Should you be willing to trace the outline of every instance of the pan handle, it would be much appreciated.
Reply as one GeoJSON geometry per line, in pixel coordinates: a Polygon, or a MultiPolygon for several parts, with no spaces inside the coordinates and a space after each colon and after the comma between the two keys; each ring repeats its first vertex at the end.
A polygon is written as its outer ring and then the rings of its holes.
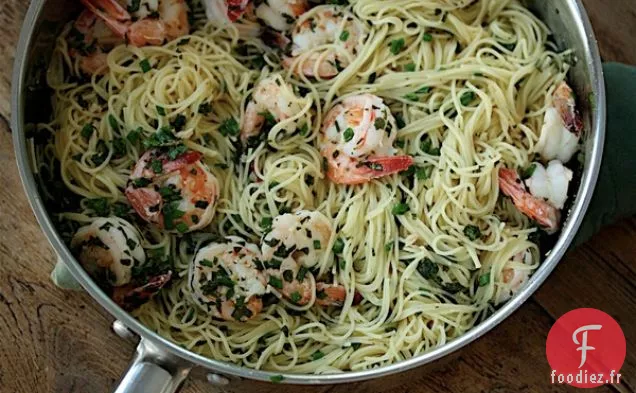
{"type": "Polygon", "coordinates": [[[137,348],[135,356],[125,373],[114,390],[114,393],[170,393],[177,392],[187,377],[192,367],[193,366],[167,353],[159,348],[147,339],[141,338],[137,348]]]}

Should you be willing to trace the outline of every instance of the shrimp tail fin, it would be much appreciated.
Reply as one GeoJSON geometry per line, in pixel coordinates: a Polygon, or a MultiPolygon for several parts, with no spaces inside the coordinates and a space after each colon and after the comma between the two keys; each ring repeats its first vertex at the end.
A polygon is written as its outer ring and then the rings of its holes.
{"type": "Polygon", "coordinates": [[[89,10],[102,19],[111,30],[122,38],[126,36],[131,19],[130,15],[125,8],[124,8],[115,0],[80,0],[83,5],[89,10]]]}
{"type": "Polygon", "coordinates": [[[237,20],[242,16],[246,9],[250,1],[248,0],[226,0],[227,6],[228,11],[227,12],[228,17],[232,23],[237,20]]]}
{"type": "Polygon", "coordinates": [[[126,310],[129,311],[133,310],[145,303],[155,294],[165,286],[172,279],[172,272],[168,271],[167,273],[156,276],[150,278],[146,284],[138,287],[133,287],[132,284],[114,288],[112,295],[113,300],[119,305],[126,310]]]}
{"type": "Polygon", "coordinates": [[[516,171],[508,168],[499,168],[499,185],[502,192],[511,198],[516,208],[522,213],[535,221],[550,233],[555,232],[558,228],[560,220],[560,211],[544,200],[534,196],[527,191],[516,171]]]}
{"type": "Polygon", "coordinates": [[[565,82],[561,82],[557,87],[553,94],[553,102],[562,119],[565,126],[569,131],[578,136],[581,134],[583,126],[581,117],[580,116],[576,109],[576,105],[575,94],[569,85],[565,82]]]}

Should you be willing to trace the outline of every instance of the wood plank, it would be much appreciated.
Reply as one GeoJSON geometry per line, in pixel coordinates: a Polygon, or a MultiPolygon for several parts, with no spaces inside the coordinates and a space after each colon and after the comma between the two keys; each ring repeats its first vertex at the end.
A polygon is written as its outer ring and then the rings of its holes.
{"type": "Polygon", "coordinates": [[[3,37],[0,47],[0,98],[0,116],[9,119],[11,111],[10,106],[10,98],[11,75],[15,53],[15,46],[17,42],[22,22],[23,21],[29,1],[6,0],[2,0],[0,7],[0,37],[3,37]]]}
{"type": "Polygon", "coordinates": [[[636,3],[632,0],[582,0],[592,23],[598,42],[603,60],[621,62],[629,64],[636,64],[636,48],[633,44],[633,37],[636,37],[636,3]]]}

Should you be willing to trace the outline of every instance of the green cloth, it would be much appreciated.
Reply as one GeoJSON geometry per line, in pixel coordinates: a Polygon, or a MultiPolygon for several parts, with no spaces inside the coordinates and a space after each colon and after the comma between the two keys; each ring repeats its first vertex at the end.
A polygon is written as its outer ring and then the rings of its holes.
{"type": "MultiPolygon", "coordinates": [[[[603,158],[598,181],[588,211],[580,228],[573,242],[572,248],[582,244],[596,233],[604,226],[615,222],[620,219],[636,213],[636,205],[632,201],[636,200],[636,132],[636,108],[631,100],[636,90],[636,68],[621,64],[609,63],[604,65],[607,99],[607,128],[603,158]]],[[[58,261],[51,275],[52,281],[58,286],[64,289],[81,289],[62,261],[58,261]]]]}
{"type": "Polygon", "coordinates": [[[606,63],[604,67],[606,87],[607,115],[607,128],[602,162],[598,180],[589,208],[581,226],[573,242],[572,248],[582,244],[599,231],[602,227],[613,223],[623,218],[636,214],[636,143],[636,106],[631,101],[636,90],[636,67],[615,63],[606,63]]]}

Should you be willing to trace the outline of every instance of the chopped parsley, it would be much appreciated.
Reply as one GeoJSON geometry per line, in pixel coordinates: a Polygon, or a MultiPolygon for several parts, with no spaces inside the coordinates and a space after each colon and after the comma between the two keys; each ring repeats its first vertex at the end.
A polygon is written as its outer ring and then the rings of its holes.
{"type": "Polygon", "coordinates": [[[162,127],[143,142],[143,143],[146,148],[163,146],[174,142],[177,140],[170,127],[162,127]]]}
{"type": "Polygon", "coordinates": [[[319,240],[314,240],[313,242],[313,246],[315,250],[320,250],[321,248],[321,241],[319,240]]]}
{"type": "Polygon", "coordinates": [[[463,106],[466,106],[470,104],[476,97],[475,93],[471,91],[467,92],[466,92],[460,97],[460,101],[463,106]]]}
{"type": "Polygon", "coordinates": [[[129,5],[128,4],[127,10],[129,13],[133,13],[139,11],[140,7],[140,1],[142,0],[132,0],[129,5]]]}
{"type": "Polygon", "coordinates": [[[537,167],[538,166],[534,163],[531,164],[531,165],[524,169],[520,170],[520,177],[524,180],[530,178],[534,173],[537,167]]]}
{"type": "Polygon", "coordinates": [[[294,276],[293,271],[288,269],[283,272],[283,279],[287,282],[292,282],[294,278],[294,276]]]}
{"type": "Polygon", "coordinates": [[[399,204],[395,204],[392,209],[392,214],[397,215],[403,215],[410,210],[410,208],[408,204],[404,203],[397,203],[399,204]]]}
{"type": "Polygon", "coordinates": [[[424,33],[422,38],[423,40],[423,41],[427,42],[431,42],[433,40],[433,36],[432,35],[428,33],[424,33]]]}
{"type": "Polygon", "coordinates": [[[298,281],[302,282],[305,278],[306,274],[308,273],[308,269],[304,266],[300,266],[299,270],[296,277],[297,281],[298,281]]]}
{"type": "Polygon", "coordinates": [[[145,73],[149,72],[152,68],[148,59],[142,59],[139,64],[141,69],[143,73],[145,73]]]}
{"type": "Polygon", "coordinates": [[[165,108],[161,106],[157,105],[156,107],[157,113],[161,116],[165,116],[166,114],[165,108]]]}
{"type": "Polygon", "coordinates": [[[416,68],[416,65],[414,63],[410,63],[404,66],[404,71],[407,72],[414,72],[416,68]]]}
{"type": "Polygon", "coordinates": [[[284,379],[285,378],[281,375],[275,375],[270,377],[270,381],[273,383],[279,383],[283,381],[284,379]]]}
{"type": "Polygon", "coordinates": [[[261,220],[260,225],[263,231],[268,232],[270,232],[272,228],[273,220],[273,218],[271,217],[263,217],[261,220]]]}
{"type": "Polygon", "coordinates": [[[116,118],[111,114],[109,114],[108,119],[110,127],[115,131],[118,131],[119,129],[119,125],[116,118]]]}
{"type": "Polygon", "coordinates": [[[187,224],[183,222],[180,222],[176,224],[175,229],[180,233],[184,233],[188,231],[189,229],[188,225],[187,224]]]}
{"type": "Polygon", "coordinates": [[[405,41],[403,37],[399,39],[393,40],[390,43],[390,50],[392,54],[396,55],[400,53],[403,49],[405,45],[405,41]]]}
{"type": "Polygon", "coordinates": [[[270,276],[269,279],[268,284],[273,287],[278,289],[282,289],[283,288],[283,284],[281,279],[274,276],[270,276]]]}
{"type": "Polygon", "coordinates": [[[426,94],[430,92],[431,88],[429,86],[425,86],[415,91],[416,94],[426,94]]]}
{"type": "Polygon", "coordinates": [[[353,129],[349,127],[344,131],[343,136],[344,141],[347,142],[351,141],[353,139],[354,133],[353,129]]]}
{"type": "Polygon", "coordinates": [[[141,134],[143,130],[140,126],[135,130],[130,131],[126,136],[126,139],[132,144],[134,144],[138,142],[140,138],[141,134]]]}
{"type": "Polygon", "coordinates": [[[86,206],[100,216],[105,216],[109,215],[110,211],[108,202],[106,198],[97,198],[91,199],[86,200],[86,206]]]}
{"type": "Polygon", "coordinates": [[[186,146],[182,144],[178,144],[170,147],[167,154],[171,160],[175,160],[175,159],[183,154],[187,151],[187,147],[186,146]]]}
{"type": "Polygon", "coordinates": [[[384,249],[386,253],[391,252],[392,249],[394,244],[394,241],[392,241],[390,242],[386,244],[385,243],[384,249]]]}
{"type": "Polygon", "coordinates": [[[404,99],[415,102],[418,102],[420,98],[417,94],[413,93],[409,93],[403,96],[404,99]]]}
{"type": "Polygon", "coordinates": [[[234,118],[230,117],[223,122],[219,128],[220,133],[224,136],[236,136],[239,134],[240,130],[239,124],[237,122],[234,118]]]}
{"type": "Polygon", "coordinates": [[[95,128],[92,124],[88,123],[84,125],[81,131],[81,136],[86,139],[89,139],[95,130],[95,128]]]}
{"type": "Polygon", "coordinates": [[[291,302],[295,304],[299,302],[302,298],[301,294],[297,291],[294,292],[290,294],[290,298],[291,302]]]}
{"type": "Polygon", "coordinates": [[[199,262],[200,264],[200,265],[212,268],[213,267],[215,266],[213,262],[207,259],[204,259],[199,262]]]}
{"type": "Polygon", "coordinates": [[[478,281],[479,286],[482,287],[488,285],[490,282],[490,272],[487,273],[479,276],[478,281]]]}
{"type": "Polygon", "coordinates": [[[479,227],[472,225],[467,225],[464,229],[463,231],[464,235],[472,241],[479,239],[481,237],[481,233],[479,227]]]}
{"type": "Polygon", "coordinates": [[[309,128],[308,124],[306,123],[304,123],[299,130],[299,134],[302,136],[306,136],[308,134],[309,128]]]}
{"type": "Polygon", "coordinates": [[[164,205],[163,209],[164,221],[164,225],[167,230],[175,229],[175,225],[174,221],[184,216],[185,212],[178,209],[179,203],[177,202],[174,202],[164,205]]]}
{"type": "Polygon", "coordinates": [[[380,129],[384,129],[386,126],[386,120],[382,118],[377,118],[374,123],[375,128],[379,130],[380,129]]]}
{"type": "Polygon", "coordinates": [[[431,279],[437,275],[439,271],[439,266],[430,259],[426,258],[419,262],[417,266],[417,270],[423,278],[427,279],[431,279]]]}
{"type": "Polygon", "coordinates": [[[332,249],[335,254],[339,254],[343,252],[345,244],[344,245],[344,241],[340,238],[336,238],[333,245],[332,249]]]}
{"type": "Polygon", "coordinates": [[[342,31],[339,37],[340,41],[347,41],[350,35],[348,31],[347,30],[343,30],[345,31],[342,31]]]}
{"type": "Polygon", "coordinates": [[[312,360],[315,361],[320,359],[324,357],[324,353],[319,350],[317,351],[315,351],[311,356],[312,360]]]}
{"type": "Polygon", "coordinates": [[[152,169],[155,174],[159,174],[163,172],[163,164],[161,160],[157,159],[152,159],[150,163],[150,168],[152,169]]]}
{"type": "Polygon", "coordinates": [[[198,113],[205,115],[209,114],[212,110],[212,106],[211,103],[203,103],[201,104],[200,104],[198,109],[198,113]]]}

